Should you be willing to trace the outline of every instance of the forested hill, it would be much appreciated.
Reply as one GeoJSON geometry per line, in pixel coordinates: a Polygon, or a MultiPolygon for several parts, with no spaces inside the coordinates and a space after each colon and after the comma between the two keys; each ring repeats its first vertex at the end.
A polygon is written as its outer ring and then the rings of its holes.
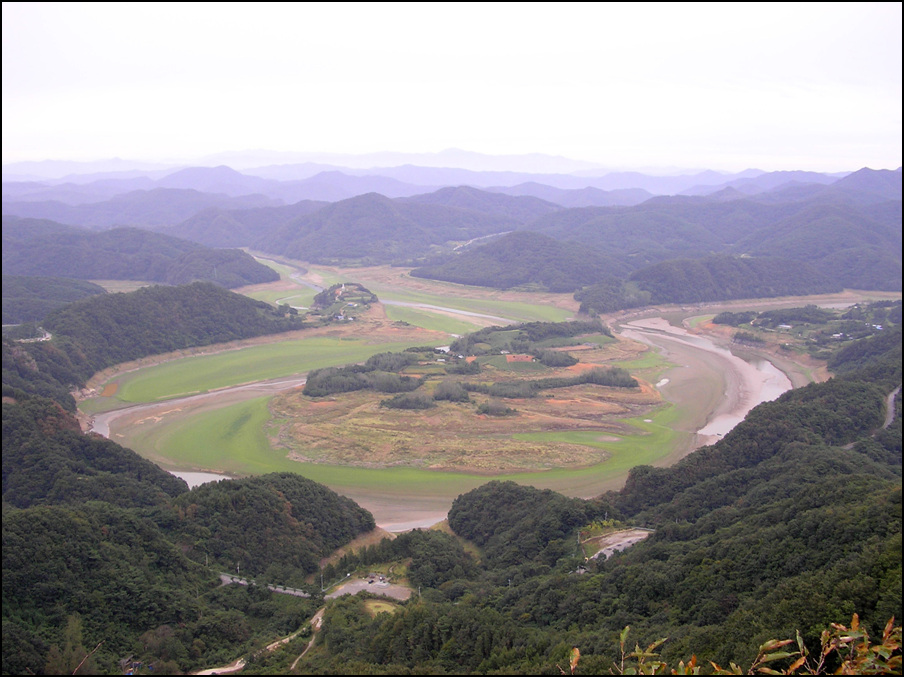
{"type": "Polygon", "coordinates": [[[53,223],[3,216],[3,272],[10,275],[39,276],[49,275],[82,279],[142,280],[172,284],[182,284],[196,280],[206,280],[227,288],[277,280],[278,274],[240,250],[212,250],[193,242],[136,228],[118,228],[98,233],[53,223]]]}
{"type": "Polygon", "coordinates": [[[307,586],[304,575],[316,570],[319,560],[375,524],[370,513],[319,484],[292,473],[211,484],[189,491],[186,483],[112,441],[80,431],[69,390],[71,379],[109,360],[93,342],[90,324],[103,320],[100,330],[117,345],[143,355],[167,347],[161,339],[201,342],[245,335],[297,325],[274,316],[268,306],[201,282],[183,288],[152,287],[130,294],[113,294],[67,307],[58,317],[61,328],[50,341],[22,345],[3,340],[3,542],[3,674],[71,674],[81,664],[80,674],[122,674],[120,660],[133,654],[161,674],[172,674],[215,664],[264,640],[293,632],[323,604],[319,586],[307,586]],[[314,599],[287,597],[277,603],[265,586],[220,588],[219,572],[236,570],[262,582],[306,588],[314,599]]]}
{"type": "Polygon", "coordinates": [[[508,234],[492,242],[461,254],[443,263],[416,268],[412,272],[412,276],[465,284],[505,289],[526,285],[538,286],[552,292],[572,292],[604,277],[626,275],[631,267],[621,260],[598,253],[583,245],[560,242],[541,234],[523,231],[508,234]]]}
{"type": "Polygon", "coordinates": [[[481,190],[469,186],[446,187],[434,192],[405,198],[398,198],[397,202],[404,202],[442,205],[503,216],[525,224],[533,221],[542,216],[562,209],[561,205],[529,195],[511,195],[481,190]]]}
{"type": "Polygon", "coordinates": [[[160,231],[212,247],[237,247],[248,246],[265,237],[293,219],[316,212],[330,203],[321,201],[303,200],[294,204],[285,206],[232,209],[213,207],[201,211],[179,224],[160,231]]]}
{"type": "Polygon", "coordinates": [[[15,276],[3,274],[2,279],[2,324],[14,324],[39,321],[50,311],[85,297],[107,293],[103,287],[86,281],[66,278],[15,276]]]}
{"type": "Polygon", "coordinates": [[[518,220],[503,216],[443,205],[399,202],[375,193],[370,193],[332,204],[312,214],[298,217],[271,234],[254,243],[253,248],[302,260],[325,262],[389,263],[425,256],[433,246],[443,245],[451,241],[461,241],[516,229],[523,226],[518,220]]]}
{"type": "Polygon", "coordinates": [[[808,264],[784,258],[772,257],[753,258],[721,255],[700,259],[677,259],[661,262],[636,271],[623,280],[612,279],[589,285],[575,293],[575,299],[581,302],[581,312],[607,312],[650,304],[693,303],[721,300],[821,294],[841,291],[842,285],[808,264]]]}
{"type": "Polygon", "coordinates": [[[150,355],[191,347],[208,345],[302,328],[304,323],[295,317],[285,316],[268,304],[233,293],[209,283],[198,282],[177,287],[154,286],[127,293],[107,294],[81,300],[54,311],[45,318],[43,326],[54,335],[51,341],[15,345],[4,341],[4,385],[54,398],[70,411],[74,405],[68,393],[68,388],[81,386],[95,372],[112,365],[150,355]]]}

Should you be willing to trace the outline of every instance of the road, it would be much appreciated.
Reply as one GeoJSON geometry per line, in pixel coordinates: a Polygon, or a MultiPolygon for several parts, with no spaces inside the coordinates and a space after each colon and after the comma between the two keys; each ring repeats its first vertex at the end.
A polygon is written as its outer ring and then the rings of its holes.
{"type": "Polygon", "coordinates": [[[97,414],[91,418],[88,430],[109,438],[111,426],[117,420],[128,417],[163,415],[177,409],[182,410],[194,408],[214,403],[218,406],[242,401],[259,397],[263,394],[277,394],[301,387],[306,383],[306,375],[290,376],[222,388],[203,393],[170,399],[160,402],[139,404],[97,414]]]}

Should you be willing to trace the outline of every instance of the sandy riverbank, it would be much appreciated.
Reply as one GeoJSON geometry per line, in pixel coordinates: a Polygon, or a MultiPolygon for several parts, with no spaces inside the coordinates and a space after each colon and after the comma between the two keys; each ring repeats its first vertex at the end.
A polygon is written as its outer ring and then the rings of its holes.
{"type": "Polygon", "coordinates": [[[664,319],[658,317],[627,321],[617,330],[621,337],[642,342],[660,351],[664,357],[676,365],[664,374],[658,386],[664,398],[674,403],[681,411],[679,430],[693,434],[688,443],[677,449],[659,464],[668,466],[697,448],[716,442],[745,418],[748,412],[760,403],[773,400],[802,380],[800,373],[804,368],[787,360],[777,360],[767,354],[754,354],[750,349],[740,355],[730,350],[728,341],[717,335],[705,335],[674,326],[664,319]]]}

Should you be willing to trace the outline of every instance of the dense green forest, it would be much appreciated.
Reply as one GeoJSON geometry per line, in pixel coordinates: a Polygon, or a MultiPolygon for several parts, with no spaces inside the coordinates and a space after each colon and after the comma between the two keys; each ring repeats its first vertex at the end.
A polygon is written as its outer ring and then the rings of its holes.
{"type": "Polygon", "coordinates": [[[103,287],[83,280],[54,277],[30,277],[7,275],[3,274],[2,279],[2,324],[12,324],[41,321],[50,311],[85,297],[106,293],[103,287]]]}
{"type": "Polygon", "coordinates": [[[175,285],[201,280],[229,288],[277,280],[278,274],[241,250],[233,249],[212,250],[193,242],[136,228],[120,228],[99,232],[65,226],[51,228],[46,222],[3,216],[3,269],[5,274],[32,276],[54,275],[60,277],[103,280],[107,279],[152,281],[175,285]]]}

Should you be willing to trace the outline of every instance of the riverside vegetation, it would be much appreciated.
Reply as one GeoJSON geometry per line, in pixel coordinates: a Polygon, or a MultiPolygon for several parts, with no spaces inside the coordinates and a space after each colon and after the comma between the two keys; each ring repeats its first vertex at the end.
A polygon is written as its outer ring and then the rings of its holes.
{"type": "MultiPolygon", "coordinates": [[[[871,337],[846,342],[829,360],[835,379],[801,388],[759,406],[718,444],[700,449],[670,468],[636,467],[622,490],[584,501],[510,482],[490,482],[457,498],[447,519],[452,535],[424,530],[350,551],[323,570],[320,559],[374,527],[370,514],[315,482],[287,473],[220,482],[194,489],[111,441],[80,434],[68,388],[102,364],[157,351],[155,321],[124,306],[121,313],[108,308],[109,331],[122,331],[121,353],[109,354],[75,317],[63,312],[50,342],[24,344],[3,341],[3,672],[7,674],[81,672],[121,673],[125,658],[158,672],[184,672],[250,655],[256,673],[286,673],[299,645],[260,655],[269,639],[295,631],[324,603],[319,579],[379,568],[406,580],[420,592],[387,613],[370,613],[365,595],[327,601],[320,638],[295,669],[300,673],[387,674],[540,674],[662,671],[664,663],[680,671],[754,666],[789,672],[819,665],[826,644],[823,669],[900,670],[899,629],[888,619],[901,617],[901,401],[893,397],[894,419],[884,428],[886,396],[901,383],[901,330],[893,322],[871,337]],[[653,529],[648,539],[609,559],[587,561],[577,542],[582,528],[609,522],[653,529]],[[308,590],[310,599],[275,594],[262,586],[218,586],[220,570],[308,590]],[[627,628],[643,649],[627,650],[627,628]],[[128,332],[135,323],[146,323],[147,332],[128,332]]],[[[177,324],[160,328],[160,334],[198,343],[220,331],[216,287],[194,286],[145,293],[195,296],[189,311],[157,316],[177,324]]],[[[249,304],[257,331],[276,331],[297,319],[249,304]]],[[[493,341],[492,331],[473,342],[474,350],[493,341]]]]}

